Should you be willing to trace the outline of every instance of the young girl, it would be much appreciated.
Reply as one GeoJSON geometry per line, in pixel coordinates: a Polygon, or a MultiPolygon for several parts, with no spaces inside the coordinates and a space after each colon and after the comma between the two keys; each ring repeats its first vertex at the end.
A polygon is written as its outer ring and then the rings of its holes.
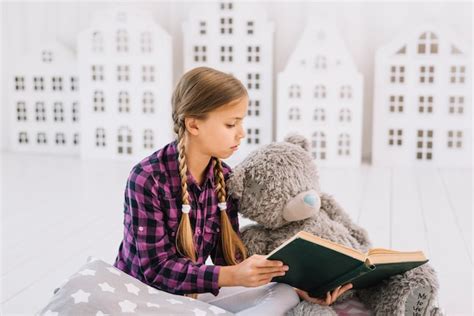
{"type": "Polygon", "coordinates": [[[196,297],[196,293],[213,293],[204,300],[235,313],[255,313],[262,309],[282,313],[298,303],[299,299],[294,289],[285,284],[269,283],[273,277],[283,275],[288,269],[282,262],[266,260],[263,255],[255,255],[247,258],[245,247],[240,239],[237,202],[227,195],[225,184],[231,172],[230,167],[220,160],[230,157],[237,150],[241,140],[245,135],[242,124],[248,105],[248,95],[242,83],[232,76],[210,68],[200,67],[185,73],[177,84],[172,97],[172,116],[177,139],[147,157],[133,167],[127,182],[124,207],[124,234],[114,266],[153,287],[171,293],[196,297]],[[235,287],[223,295],[218,295],[221,287],[235,287]],[[209,254],[214,265],[205,265],[209,254]],[[254,291],[242,291],[247,287],[255,287],[254,291]]]}

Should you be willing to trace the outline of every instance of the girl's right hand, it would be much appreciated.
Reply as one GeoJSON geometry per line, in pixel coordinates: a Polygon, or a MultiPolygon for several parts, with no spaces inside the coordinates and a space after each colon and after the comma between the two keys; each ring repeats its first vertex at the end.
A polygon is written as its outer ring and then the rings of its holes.
{"type": "Polygon", "coordinates": [[[236,285],[248,287],[255,287],[267,284],[276,276],[283,276],[289,268],[288,266],[283,264],[283,262],[275,260],[268,260],[262,255],[253,255],[245,260],[238,264],[233,266],[234,270],[234,276],[236,283],[236,285]]]}

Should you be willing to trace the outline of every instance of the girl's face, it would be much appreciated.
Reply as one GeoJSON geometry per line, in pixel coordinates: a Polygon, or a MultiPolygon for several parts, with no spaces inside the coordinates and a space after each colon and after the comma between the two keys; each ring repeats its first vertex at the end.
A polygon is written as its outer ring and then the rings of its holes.
{"type": "Polygon", "coordinates": [[[246,96],[222,106],[208,113],[206,119],[202,120],[197,119],[196,124],[199,132],[196,138],[203,152],[207,154],[221,159],[225,159],[229,157],[237,150],[242,140],[246,135],[243,126],[243,120],[247,113],[248,103],[248,97],[246,96]]]}

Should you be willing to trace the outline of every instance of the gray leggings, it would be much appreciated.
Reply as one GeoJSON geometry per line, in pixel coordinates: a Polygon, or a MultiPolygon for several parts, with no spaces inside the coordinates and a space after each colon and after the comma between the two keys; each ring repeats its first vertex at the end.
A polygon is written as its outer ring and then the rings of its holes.
{"type": "Polygon", "coordinates": [[[240,286],[230,287],[222,287],[217,297],[210,293],[203,293],[198,295],[198,299],[226,310],[239,316],[250,315],[273,315],[271,316],[283,315],[289,310],[295,306],[300,302],[299,296],[293,288],[286,284],[273,282],[259,287],[244,287],[240,286]]]}

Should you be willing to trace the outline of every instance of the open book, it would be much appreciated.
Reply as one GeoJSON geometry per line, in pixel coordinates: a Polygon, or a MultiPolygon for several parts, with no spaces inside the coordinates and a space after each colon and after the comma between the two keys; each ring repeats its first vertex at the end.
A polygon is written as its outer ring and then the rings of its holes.
{"type": "Polygon", "coordinates": [[[268,260],[280,260],[290,267],[284,276],[276,277],[271,280],[275,282],[286,283],[292,286],[306,291],[313,297],[323,297],[327,292],[347,283],[353,283],[353,289],[369,287],[393,275],[400,274],[419,266],[429,261],[421,251],[411,252],[403,252],[379,248],[371,249],[367,254],[354,249],[316,236],[307,232],[301,231],[266,256],[268,260]]]}

